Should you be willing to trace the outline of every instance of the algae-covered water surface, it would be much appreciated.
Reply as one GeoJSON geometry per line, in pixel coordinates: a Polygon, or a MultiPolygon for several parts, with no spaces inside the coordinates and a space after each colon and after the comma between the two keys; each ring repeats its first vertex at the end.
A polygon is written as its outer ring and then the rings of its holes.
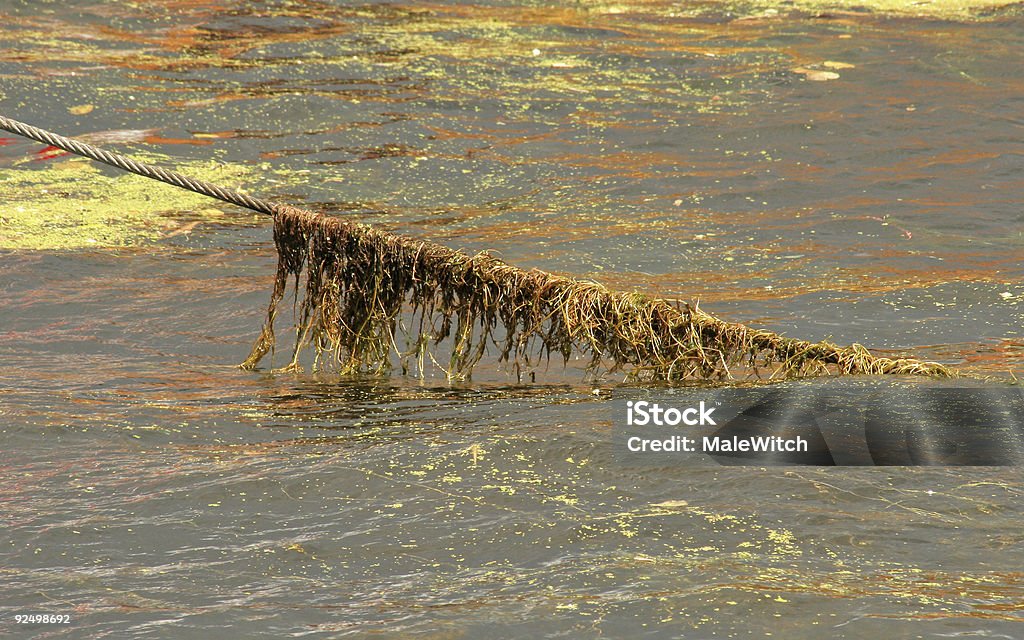
{"type": "MultiPolygon", "coordinates": [[[[527,373],[485,354],[468,381],[448,382],[442,363],[423,356],[424,377],[239,370],[264,319],[275,267],[271,220],[0,133],[0,628],[5,637],[133,638],[280,637],[939,638],[1024,636],[1023,476],[1018,468],[853,468],[662,465],[631,467],[615,456],[613,397],[628,389],[619,374],[586,374],[587,359],[540,361],[527,373]],[[59,624],[18,616],[66,616],[59,624]]],[[[1012,382],[1024,360],[1024,230],[1020,204],[1024,186],[1024,16],[1018,4],[993,2],[760,2],[474,3],[0,2],[0,113],[243,191],[534,268],[693,303],[716,316],[803,339],[865,344],[888,356],[905,355],[1012,382]]],[[[285,327],[293,307],[287,297],[278,314],[285,327]]]]}

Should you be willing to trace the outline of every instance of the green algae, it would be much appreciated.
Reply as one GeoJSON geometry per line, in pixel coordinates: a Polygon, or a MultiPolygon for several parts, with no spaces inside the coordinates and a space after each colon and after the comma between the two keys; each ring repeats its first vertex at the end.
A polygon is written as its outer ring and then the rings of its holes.
{"type": "MultiPolygon", "coordinates": [[[[212,199],[132,174],[110,175],[109,171],[85,159],[72,159],[51,164],[43,168],[27,167],[25,163],[0,169],[0,249],[41,250],[69,250],[89,248],[134,246],[190,231],[195,222],[212,221],[223,223],[223,212],[212,199]]],[[[193,162],[178,165],[182,173],[216,182],[234,185],[253,184],[269,172],[269,166],[225,166],[215,162],[193,162]]],[[[175,164],[157,159],[157,163],[167,167],[175,164]]],[[[247,214],[243,221],[252,221],[247,214]]]]}

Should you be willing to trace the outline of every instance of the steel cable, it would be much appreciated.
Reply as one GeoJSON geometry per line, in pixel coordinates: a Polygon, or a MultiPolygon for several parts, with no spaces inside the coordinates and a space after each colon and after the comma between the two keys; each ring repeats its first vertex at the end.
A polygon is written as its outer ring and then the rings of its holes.
{"type": "Polygon", "coordinates": [[[126,156],[100,149],[91,145],[44,130],[0,115],[0,128],[25,137],[149,178],[269,215],[273,215],[276,205],[242,193],[138,161],[126,156]]]}

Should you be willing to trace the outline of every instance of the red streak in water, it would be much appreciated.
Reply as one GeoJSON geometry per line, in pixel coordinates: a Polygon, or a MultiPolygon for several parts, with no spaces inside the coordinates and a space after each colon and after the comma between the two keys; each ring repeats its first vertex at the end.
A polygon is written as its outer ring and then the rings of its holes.
{"type": "Polygon", "coordinates": [[[34,157],[31,161],[44,161],[54,159],[68,154],[68,152],[51,145],[49,145],[41,150],[34,153],[34,157]]]}

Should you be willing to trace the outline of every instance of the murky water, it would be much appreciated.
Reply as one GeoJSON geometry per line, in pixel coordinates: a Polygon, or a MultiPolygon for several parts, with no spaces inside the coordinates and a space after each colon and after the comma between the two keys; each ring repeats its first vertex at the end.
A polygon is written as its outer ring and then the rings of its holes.
{"type": "MultiPolygon", "coordinates": [[[[1024,637],[1023,475],[1015,469],[626,468],[613,457],[608,392],[618,380],[586,380],[579,368],[554,366],[526,386],[496,363],[482,364],[468,384],[394,377],[357,380],[238,371],[264,314],[274,263],[269,224],[252,214],[189,198],[5,137],[0,152],[0,627],[10,637],[206,638],[229,625],[235,637],[761,637],[808,638],[1024,637]],[[17,613],[68,613],[70,625],[17,625],[17,613]]],[[[1024,19],[1009,9],[959,21],[848,11],[742,9],[714,3],[625,2],[612,5],[218,3],[168,2],[134,4],[3,2],[0,32],[0,113],[220,179],[279,200],[327,210],[473,251],[489,248],[508,261],[672,297],[698,298],[711,313],[804,338],[858,342],[1006,376],[1024,360],[1021,195],[1024,191],[1024,19]]]]}

